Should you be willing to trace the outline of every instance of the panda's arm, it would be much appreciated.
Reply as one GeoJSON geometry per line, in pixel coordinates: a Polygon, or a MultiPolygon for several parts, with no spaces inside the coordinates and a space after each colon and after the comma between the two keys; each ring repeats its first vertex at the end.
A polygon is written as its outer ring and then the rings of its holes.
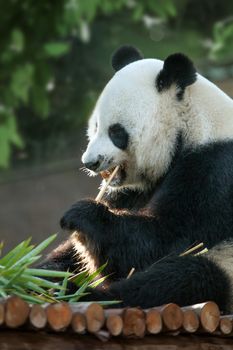
{"type": "MultiPolygon", "coordinates": [[[[109,273],[114,272],[113,279],[127,276],[129,271],[133,266],[137,270],[143,269],[167,254],[172,250],[171,246],[179,239],[171,234],[173,233],[165,232],[158,222],[158,218],[140,215],[132,215],[128,214],[118,215],[109,210],[107,206],[90,200],[84,200],[78,202],[69,210],[65,214],[61,221],[62,228],[71,231],[78,231],[80,236],[76,237],[87,247],[91,256],[100,266],[108,260],[108,265],[104,272],[109,273]]],[[[181,251],[186,247],[182,246],[181,251]]],[[[175,245],[173,251],[175,253],[175,245]]]]}
{"type": "Polygon", "coordinates": [[[71,239],[69,239],[62,243],[48,255],[44,261],[37,265],[37,268],[49,269],[59,271],[69,271],[71,272],[75,270],[80,266],[78,266],[78,262],[77,253],[75,256],[75,252],[73,243],[71,239]]]}

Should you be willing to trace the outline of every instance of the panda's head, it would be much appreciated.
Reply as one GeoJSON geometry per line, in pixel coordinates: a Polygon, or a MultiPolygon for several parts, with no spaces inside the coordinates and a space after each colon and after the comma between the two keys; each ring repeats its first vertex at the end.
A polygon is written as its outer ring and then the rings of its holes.
{"type": "Polygon", "coordinates": [[[165,174],[174,158],[181,135],[184,143],[194,138],[196,130],[198,135],[202,133],[200,124],[195,121],[195,116],[191,117],[196,125],[192,130],[192,122],[187,121],[187,114],[195,114],[190,104],[191,88],[196,85],[197,74],[192,62],[184,54],[172,54],[164,62],[156,59],[144,59],[138,50],[130,46],[123,46],[115,52],[112,58],[112,65],[116,72],[104,89],[98,100],[89,122],[88,133],[89,144],[82,158],[82,162],[93,174],[102,173],[106,179],[116,166],[120,164],[120,169],[110,184],[111,187],[116,189],[124,187],[138,188],[143,189],[150,184],[154,183],[165,174]]]}

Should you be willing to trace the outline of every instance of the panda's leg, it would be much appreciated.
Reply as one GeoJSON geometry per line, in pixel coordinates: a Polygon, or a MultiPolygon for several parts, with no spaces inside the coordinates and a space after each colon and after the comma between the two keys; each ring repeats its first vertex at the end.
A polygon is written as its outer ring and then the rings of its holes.
{"type": "Polygon", "coordinates": [[[70,272],[78,270],[80,266],[79,267],[80,263],[78,263],[78,258],[71,239],[67,240],[61,244],[48,255],[44,261],[37,265],[38,268],[48,269],[60,271],[67,271],[69,270],[70,272]]]}
{"type": "Polygon", "coordinates": [[[139,306],[146,308],[161,305],[172,302],[179,304],[181,306],[193,304],[211,300],[216,302],[223,311],[230,311],[228,308],[230,296],[230,285],[229,276],[225,273],[223,269],[214,262],[204,257],[187,256],[183,257],[176,256],[168,258],[151,266],[147,271],[136,273],[127,279],[112,283],[107,291],[93,291],[93,294],[89,296],[89,300],[94,299],[122,300],[121,306],[139,306]]]}

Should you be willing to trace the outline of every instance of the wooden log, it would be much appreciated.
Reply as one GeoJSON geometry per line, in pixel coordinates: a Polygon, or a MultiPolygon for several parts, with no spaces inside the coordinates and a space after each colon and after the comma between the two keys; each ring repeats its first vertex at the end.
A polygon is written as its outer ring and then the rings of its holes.
{"type": "Polygon", "coordinates": [[[233,322],[232,324],[233,315],[225,315],[220,317],[219,329],[222,334],[226,335],[230,335],[232,333],[233,329],[233,322]]]}
{"type": "Polygon", "coordinates": [[[146,326],[145,313],[142,309],[136,308],[127,308],[129,309],[125,309],[123,316],[123,335],[129,337],[137,337],[141,338],[144,337],[146,330],[146,326]]]}
{"type": "Polygon", "coordinates": [[[17,296],[12,296],[7,299],[6,298],[5,307],[5,323],[7,327],[12,328],[16,328],[21,326],[25,324],[28,318],[30,310],[28,303],[27,303],[19,297],[17,296]]]}
{"type": "Polygon", "coordinates": [[[220,320],[220,311],[216,303],[214,302],[209,301],[209,302],[202,303],[189,306],[182,308],[184,310],[193,310],[199,317],[201,326],[203,330],[209,333],[213,333],[217,328],[219,324],[220,320]]]}
{"type": "Polygon", "coordinates": [[[162,330],[162,319],[160,314],[158,310],[154,309],[151,309],[146,312],[146,328],[149,334],[157,334],[161,332],[162,330]]]}
{"type": "Polygon", "coordinates": [[[164,329],[162,330],[167,331],[176,331],[182,327],[183,321],[183,313],[181,309],[177,304],[173,303],[169,303],[169,304],[154,308],[154,309],[159,311],[161,315],[163,323],[164,329]]]}
{"type": "Polygon", "coordinates": [[[40,305],[36,304],[32,305],[29,316],[29,320],[31,325],[35,328],[39,330],[45,328],[45,327],[47,323],[47,315],[44,307],[40,305]]]}
{"type": "Polygon", "coordinates": [[[58,302],[60,303],[55,303],[51,304],[46,307],[46,312],[48,323],[52,330],[57,331],[62,331],[66,329],[70,324],[72,319],[72,312],[70,307],[68,303],[64,302],[58,302]]]}
{"type": "Polygon", "coordinates": [[[186,332],[191,333],[195,333],[198,329],[200,325],[199,317],[198,316],[195,312],[196,311],[190,310],[184,310],[183,313],[183,328],[186,332]]]}
{"type": "Polygon", "coordinates": [[[87,326],[86,323],[86,319],[83,313],[79,312],[74,312],[72,318],[71,325],[74,332],[80,334],[84,334],[86,331],[87,326]]]}
{"type": "Polygon", "coordinates": [[[86,302],[82,303],[78,303],[70,304],[70,306],[73,312],[79,312],[84,314],[86,319],[87,329],[89,332],[94,333],[98,332],[103,326],[105,321],[105,317],[103,307],[99,304],[97,303],[86,302]]]}
{"type": "Polygon", "coordinates": [[[111,335],[115,336],[119,336],[122,332],[123,330],[123,319],[122,314],[123,316],[123,310],[121,309],[107,309],[106,311],[105,309],[106,327],[111,335]]]}
{"type": "Polygon", "coordinates": [[[4,324],[5,318],[5,307],[4,303],[0,303],[0,326],[4,324]]]}
{"type": "Polygon", "coordinates": [[[87,328],[89,332],[94,333],[98,332],[103,326],[105,321],[105,317],[103,308],[100,304],[94,303],[92,303],[92,304],[88,306],[85,312],[86,319],[87,323],[87,328]]]}

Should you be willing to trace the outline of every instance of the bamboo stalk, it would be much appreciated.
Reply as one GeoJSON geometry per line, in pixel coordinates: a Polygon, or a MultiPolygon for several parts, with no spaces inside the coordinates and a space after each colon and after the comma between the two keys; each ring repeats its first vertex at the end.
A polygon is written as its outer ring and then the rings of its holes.
{"type": "Polygon", "coordinates": [[[195,333],[198,329],[200,325],[199,317],[198,317],[197,313],[193,310],[188,309],[183,311],[183,328],[186,332],[191,333],[195,333]]]}
{"type": "Polygon", "coordinates": [[[97,203],[98,202],[101,201],[102,198],[107,188],[114,177],[119,169],[119,166],[116,166],[116,167],[107,180],[105,184],[100,190],[98,194],[95,199],[97,203]]]}
{"type": "Polygon", "coordinates": [[[187,250],[180,254],[180,256],[183,256],[188,255],[201,248],[202,246],[203,248],[204,243],[202,242],[197,245],[187,250]]]}
{"type": "Polygon", "coordinates": [[[133,336],[142,338],[145,334],[146,328],[145,316],[145,312],[141,309],[137,308],[129,308],[127,309],[126,309],[123,315],[123,335],[128,337],[133,336]]]}
{"type": "Polygon", "coordinates": [[[202,303],[189,306],[182,308],[184,310],[192,310],[199,316],[201,325],[205,331],[209,333],[213,333],[217,328],[219,324],[220,320],[220,312],[218,307],[216,303],[214,302],[209,301],[209,302],[202,303]]]}
{"type": "Polygon", "coordinates": [[[135,271],[135,269],[136,268],[132,267],[127,276],[126,279],[128,279],[132,276],[135,271]]]}
{"type": "Polygon", "coordinates": [[[33,305],[32,305],[29,316],[29,320],[31,325],[35,328],[38,329],[44,329],[47,323],[47,315],[44,307],[40,305],[36,304],[35,304],[33,305]]]}
{"type": "Polygon", "coordinates": [[[195,254],[194,255],[194,256],[198,256],[208,252],[208,250],[209,249],[205,248],[204,249],[200,251],[195,254]]]}
{"type": "Polygon", "coordinates": [[[30,310],[29,304],[20,298],[21,297],[15,296],[11,296],[6,300],[5,305],[5,323],[7,327],[12,328],[16,328],[21,326],[25,324],[28,318],[30,310]]]}
{"type": "Polygon", "coordinates": [[[68,303],[64,302],[58,302],[60,303],[55,303],[51,304],[46,307],[46,312],[48,323],[52,330],[57,331],[62,331],[64,330],[70,325],[72,317],[72,311],[68,303]]]}
{"type": "Polygon", "coordinates": [[[161,332],[162,330],[162,319],[160,314],[158,310],[154,309],[151,309],[146,312],[146,328],[149,334],[157,334],[161,332]]]}

